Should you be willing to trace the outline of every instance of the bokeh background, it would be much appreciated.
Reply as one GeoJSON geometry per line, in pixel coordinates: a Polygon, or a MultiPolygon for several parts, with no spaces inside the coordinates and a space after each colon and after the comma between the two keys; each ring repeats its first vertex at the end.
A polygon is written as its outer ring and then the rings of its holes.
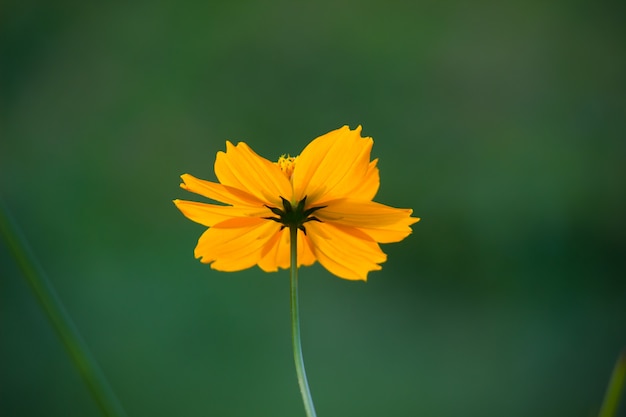
{"type": "MultiPolygon", "coordinates": [[[[423,2],[327,1],[211,1],[185,4],[171,1],[105,2],[4,1],[0,21],[0,193],[130,416],[303,416],[290,347],[288,273],[264,274],[258,268],[239,273],[219,273],[193,259],[193,248],[203,228],[183,218],[170,200],[193,197],[178,188],[180,173],[214,180],[213,161],[226,139],[246,141],[260,154],[272,160],[284,153],[296,154],[313,138],[345,124],[362,127],[375,141],[373,156],[380,158],[382,184],[377,200],[398,207],[410,207],[423,219],[403,243],[383,246],[390,260],[365,283],[340,280],[318,266],[301,270],[301,305],[304,351],[309,379],[319,416],[594,416],[600,405],[615,359],[626,344],[626,56],[625,3],[616,1],[427,1],[423,2]]],[[[0,244],[0,413],[4,416],[99,416],[98,410],[4,246],[0,244]]]]}

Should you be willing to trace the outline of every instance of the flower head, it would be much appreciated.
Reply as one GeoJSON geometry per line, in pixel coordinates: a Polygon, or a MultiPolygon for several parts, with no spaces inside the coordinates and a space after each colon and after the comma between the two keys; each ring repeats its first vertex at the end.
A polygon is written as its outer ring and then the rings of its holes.
{"type": "Polygon", "coordinates": [[[413,210],[395,208],[372,201],[379,187],[377,160],[369,161],[373,139],[360,136],[361,126],[354,130],[345,126],[314,139],[296,158],[284,154],[274,163],[259,156],[242,141],[236,145],[226,141],[226,152],[218,152],[214,168],[218,183],[202,180],[187,174],[182,175],[182,188],[223,204],[219,205],[180,200],[173,200],[177,207],[188,219],[209,227],[201,236],[195,249],[195,256],[215,269],[223,271],[238,271],[257,265],[267,273],[290,267],[289,244],[289,228],[298,228],[298,266],[311,265],[317,260],[330,272],[342,278],[366,280],[368,272],[382,269],[380,265],[386,258],[378,243],[398,242],[411,233],[410,225],[420,220],[411,216],[413,210]]]}

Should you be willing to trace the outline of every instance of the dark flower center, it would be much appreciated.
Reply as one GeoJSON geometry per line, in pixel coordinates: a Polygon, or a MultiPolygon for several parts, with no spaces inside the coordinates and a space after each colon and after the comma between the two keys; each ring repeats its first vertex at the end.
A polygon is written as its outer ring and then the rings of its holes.
{"type": "Polygon", "coordinates": [[[267,206],[266,207],[272,211],[278,217],[264,217],[264,219],[271,220],[281,223],[281,230],[286,227],[301,229],[306,235],[306,230],[303,224],[310,221],[322,222],[318,218],[312,215],[315,211],[327,207],[325,206],[312,207],[305,210],[304,208],[306,203],[306,196],[299,202],[295,208],[292,205],[289,201],[281,196],[281,198],[283,205],[283,209],[267,206]]]}

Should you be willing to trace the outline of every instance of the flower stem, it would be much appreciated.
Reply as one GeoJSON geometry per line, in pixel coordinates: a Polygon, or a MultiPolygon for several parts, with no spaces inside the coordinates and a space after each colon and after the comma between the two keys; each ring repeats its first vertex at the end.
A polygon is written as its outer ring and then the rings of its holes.
{"type": "Polygon", "coordinates": [[[122,417],[127,415],[111,389],[95,360],[92,356],[47,278],[30,251],[24,237],[20,234],[5,205],[0,200],[0,232],[23,274],[23,276],[31,288],[40,306],[49,319],[97,404],[105,417],[122,417]]]}
{"type": "Polygon", "coordinates": [[[316,417],[316,413],[306,376],[301,346],[298,298],[298,281],[297,242],[298,228],[292,226],[290,229],[290,250],[291,254],[290,283],[291,311],[292,343],[294,354],[294,358],[297,376],[300,389],[307,417],[316,417]]]}

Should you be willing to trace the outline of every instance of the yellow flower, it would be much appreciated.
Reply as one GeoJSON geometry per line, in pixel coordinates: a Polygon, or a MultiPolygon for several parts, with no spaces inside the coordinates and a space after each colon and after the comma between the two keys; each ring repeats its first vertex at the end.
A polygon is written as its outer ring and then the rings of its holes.
{"type": "Polygon", "coordinates": [[[366,280],[368,272],[382,269],[380,264],[387,259],[377,243],[398,242],[411,233],[410,225],[420,220],[411,216],[413,210],[395,208],[372,201],[379,187],[379,173],[376,160],[370,161],[373,138],[362,138],[360,125],[355,131],[345,126],[314,139],[297,157],[283,156],[275,163],[259,156],[242,141],[236,145],[226,141],[226,152],[218,152],[214,168],[218,183],[202,180],[187,174],[182,175],[182,188],[226,205],[210,204],[179,200],[173,200],[177,207],[186,217],[209,228],[201,236],[195,249],[195,257],[219,271],[238,271],[258,265],[264,271],[271,272],[290,267],[289,227],[298,227],[298,266],[311,265],[317,260],[330,272],[342,278],[354,280],[366,280]]]}

